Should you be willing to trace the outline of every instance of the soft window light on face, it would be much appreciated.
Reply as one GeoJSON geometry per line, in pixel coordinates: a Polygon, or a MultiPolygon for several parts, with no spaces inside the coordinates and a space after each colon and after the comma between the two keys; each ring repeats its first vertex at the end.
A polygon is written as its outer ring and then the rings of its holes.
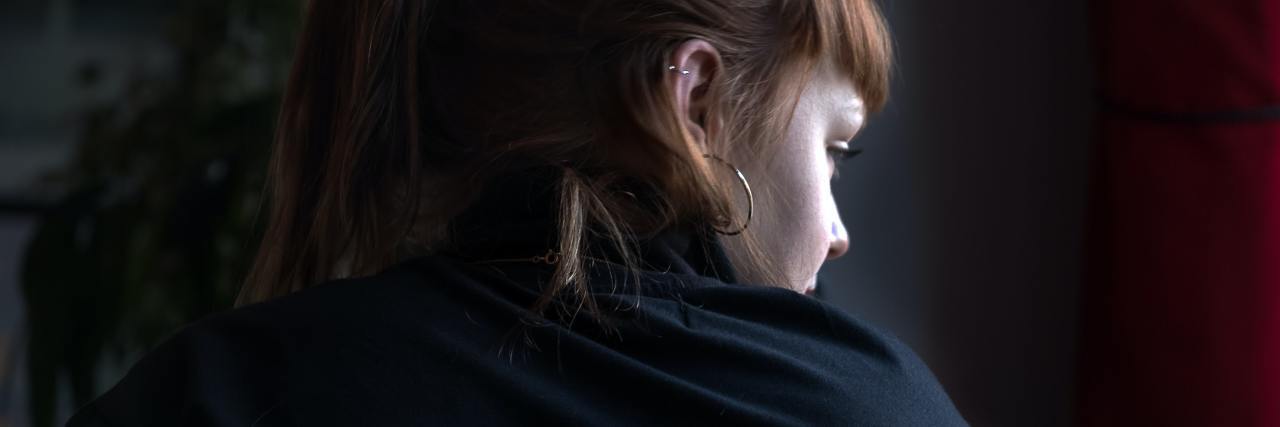
{"type": "Polygon", "coordinates": [[[861,153],[862,149],[852,147],[853,141],[861,130],[865,121],[864,106],[861,98],[855,96],[843,107],[839,117],[843,119],[843,131],[839,132],[840,138],[832,141],[827,148],[831,161],[832,179],[839,178],[839,168],[843,162],[861,153]]]}
{"type": "Polygon", "coordinates": [[[805,292],[813,288],[817,271],[826,260],[838,257],[845,253],[849,245],[847,235],[831,192],[831,183],[839,161],[855,155],[858,149],[850,144],[865,120],[863,102],[851,80],[828,63],[815,69],[796,106],[782,146],[767,163],[765,170],[747,172],[769,176],[775,190],[757,200],[758,238],[769,243],[767,255],[775,260],[789,280],[785,286],[798,292],[805,292]]]}

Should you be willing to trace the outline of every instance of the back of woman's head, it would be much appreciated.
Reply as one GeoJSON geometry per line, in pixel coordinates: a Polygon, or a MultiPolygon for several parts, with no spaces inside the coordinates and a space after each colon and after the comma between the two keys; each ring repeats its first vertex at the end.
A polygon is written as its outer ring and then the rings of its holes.
{"type": "MultiPolygon", "coordinates": [[[[579,273],[588,233],[604,234],[626,256],[631,242],[677,224],[723,224],[739,215],[733,202],[736,183],[702,156],[707,152],[745,167],[768,158],[776,150],[808,71],[829,59],[853,79],[870,108],[882,106],[887,94],[889,43],[874,3],[865,0],[311,0],[280,115],[269,181],[271,204],[261,248],[238,304],[257,302],[335,278],[373,274],[406,256],[444,250],[450,245],[449,225],[490,178],[531,167],[561,168],[558,235],[562,261],[545,298],[566,292],[582,297],[586,292],[579,273]],[[718,53],[718,68],[702,90],[707,108],[696,118],[708,132],[694,137],[665,82],[674,77],[667,67],[677,45],[692,39],[707,41],[718,53]],[[639,182],[649,187],[658,199],[642,205],[619,188],[639,182]]],[[[753,264],[754,281],[777,280],[750,229],[738,237],[749,250],[739,262],[753,264]]],[[[768,177],[753,177],[752,185],[768,188],[768,177]]]]}

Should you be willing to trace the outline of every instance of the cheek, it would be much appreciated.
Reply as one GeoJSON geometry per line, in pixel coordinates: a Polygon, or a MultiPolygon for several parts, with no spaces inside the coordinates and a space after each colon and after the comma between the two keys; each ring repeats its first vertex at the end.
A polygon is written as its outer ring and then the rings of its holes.
{"type": "Polygon", "coordinates": [[[788,146],[793,148],[775,158],[769,171],[774,185],[765,207],[768,219],[767,242],[772,242],[769,246],[776,251],[772,256],[783,261],[781,265],[788,270],[786,274],[795,281],[801,282],[810,280],[825,259],[830,245],[832,229],[831,213],[829,207],[832,203],[829,184],[829,165],[820,140],[808,138],[800,141],[788,141],[788,146]]]}

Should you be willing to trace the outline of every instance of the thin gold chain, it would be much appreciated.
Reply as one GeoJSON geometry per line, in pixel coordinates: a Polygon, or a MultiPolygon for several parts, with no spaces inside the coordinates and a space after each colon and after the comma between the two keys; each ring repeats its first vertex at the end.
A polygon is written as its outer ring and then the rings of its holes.
{"type": "MultiPolygon", "coordinates": [[[[550,265],[555,265],[559,263],[561,259],[561,254],[549,248],[546,253],[542,255],[526,258],[511,258],[468,261],[469,264],[482,264],[502,262],[529,262],[550,265]]],[[[598,258],[587,256],[583,256],[583,258],[601,262],[609,263],[610,261],[598,258]]]]}
{"type": "Polygon", "coordinates": [[[541,263],[550,265],[554,265],[558,263],[560,259],[560,254],[550,249],[543,255],[526,258],[515,258],[497,259],[470,261],[467,263],[476,264],[502,262],[526,262],[541,263]]]}

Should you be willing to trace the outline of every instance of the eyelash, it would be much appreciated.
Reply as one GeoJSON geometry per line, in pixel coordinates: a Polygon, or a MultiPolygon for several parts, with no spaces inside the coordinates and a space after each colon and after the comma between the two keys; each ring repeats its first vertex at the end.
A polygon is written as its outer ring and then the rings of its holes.
{"type": "Polygon", "coordinates": [[[828,148],[828,152],[833,156],[831,157],[839,163],[839,162],[853,158],[863,151],[861,148],[845,148],[836,146],[832,146],[828,148]]]}
{"type": "Polygon", "coordinates": [[[860,148],[846,148],[838,146],[829,146],[827,149],[828,154],[836,167],[833,173],[833,179],[839,178],[839,167],[842,162],[850,159],[860,154],[864,150],[860,148]]]}

